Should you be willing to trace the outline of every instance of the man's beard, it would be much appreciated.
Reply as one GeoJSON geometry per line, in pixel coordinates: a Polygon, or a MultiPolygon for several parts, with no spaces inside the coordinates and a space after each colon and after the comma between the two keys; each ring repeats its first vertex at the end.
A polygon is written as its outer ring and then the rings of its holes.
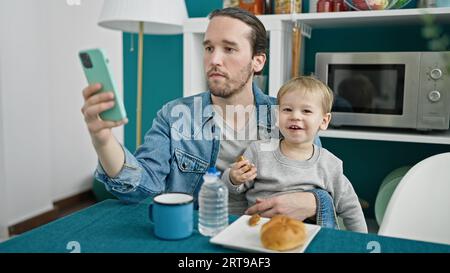
{"type": "Polygon", "coordinates": [[[242,69],[239,73],[239,78],[235,80],[231,79],[227,76],[226,77],[224,83],[219,86],[214,86],[213,80],[208,79],[207,81],[208,87],[212,94],[216,96],[224,98],[228,98],[242,91],[244,86],[247,84],[253,74],[252,67],[252,63],[250,63],[242,69]]]}

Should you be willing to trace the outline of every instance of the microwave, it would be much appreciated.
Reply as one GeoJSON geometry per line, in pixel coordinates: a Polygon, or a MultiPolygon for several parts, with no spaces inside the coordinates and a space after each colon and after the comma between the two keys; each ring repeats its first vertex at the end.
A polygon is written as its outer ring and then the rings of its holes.
{"type": "Polygon", "coordinates": [[[425,131],[432,130],[449,130],[450,104],[450,52],[379,52],[335,53],[316,53],[316,76],[330,87],[334,94],[331,125],[336,127],[345,126],[365,126],[376,127],[409,128],[425,131]]]}

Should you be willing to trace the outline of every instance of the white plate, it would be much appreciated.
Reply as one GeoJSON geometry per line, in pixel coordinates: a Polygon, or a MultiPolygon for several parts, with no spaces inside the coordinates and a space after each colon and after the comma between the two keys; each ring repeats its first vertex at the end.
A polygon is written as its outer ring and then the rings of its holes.
{"type": "MultiPolygon", "coordinates": [[[[261,218],[257,226],[252,227],[248,225],[248,221],[251,216],[247,215],[243,215],[229,226],[214,237],[210,239],[210,243],[216,244],[235,249],[254,252],[261,252],[282,253],[278,251],[271,250],[264,248],[260,240],[260,230],[263,224],[270,220],[270,218],[261,218]]],[[[317,225],[305,224],[307,231],[307,239],[304,245],[292,250],[281,252],[284,253],[303,253],[309,244],[321,228],[317,225]]]]}

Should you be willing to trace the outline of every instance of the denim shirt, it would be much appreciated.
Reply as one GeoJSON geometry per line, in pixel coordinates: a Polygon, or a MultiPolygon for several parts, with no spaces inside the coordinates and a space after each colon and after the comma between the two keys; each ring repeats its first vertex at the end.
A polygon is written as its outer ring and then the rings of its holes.
{"type": "MultiPolygon", "coordinates": [[[[122,146],[125,156],[125,162],[119,173],[113,178],[107,176],[99,161],[94,177],[105,184],[107,190],[124,202],[134,203],[163,192],[182,192],[192,194],[197,205],[197,198],[202,182],[202,177],[208,168],[215,165],[219,151],[220,143],[220,131],[216,126],[213,118],[214,114],[210,92],[205,92],[193,96],[176,99],[166,104],[159,110],[150,130],[145,135],[143,144],[133,154],[122,146]]],[[[275,118],[273,109],[276,104],[276,99],[262,93],[254,84],[253,87],[254,99],[257,113],[258,139],[278,138],[278,132],[274,124],[275,118]]],[[[336,220],[331,196],[325,191],[319,189],[311,191],[316,198],[317,206],[316,220],[319,225],[336,228],[336,220]]],[[[320,140],[317,136],[314,143],[320,146],[320,140]]]]}

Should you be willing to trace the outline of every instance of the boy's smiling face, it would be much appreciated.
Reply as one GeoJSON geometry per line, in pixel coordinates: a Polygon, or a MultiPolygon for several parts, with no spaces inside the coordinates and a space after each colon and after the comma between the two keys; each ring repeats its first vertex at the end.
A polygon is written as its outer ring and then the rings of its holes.
{"type": "Polygon", "coordinates": [[[331,114],[324,111],[319,93],[308,92],[297,90],[291,90],[282,96],[279,102],[279,128],[284,137],[285,141],[292,144],[312,144],[319,129],[322,130],[326,130],[331,118],[331,114]]]}

